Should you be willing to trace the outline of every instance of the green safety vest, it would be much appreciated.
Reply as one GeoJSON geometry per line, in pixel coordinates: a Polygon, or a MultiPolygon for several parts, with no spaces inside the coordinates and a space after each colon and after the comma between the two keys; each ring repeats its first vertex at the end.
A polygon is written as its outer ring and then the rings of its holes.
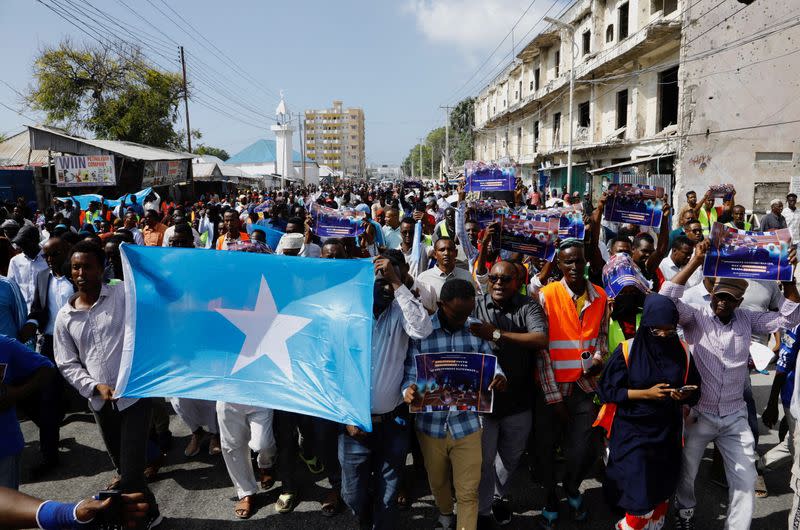
{"type": "MultiPolygon", "coordinates": [[[[744,224],[744,230],[749,231],[751,231],[752,227],[751,223],[745,221],[744,224]]],[[[726,226],[737,229],[739,228],[735,226],[733,222],[728,222],[730,223],[726,223],[726,226]]]]}
{"type": "Polygon", "coordinates": [[[717,212],[716,207],[712,207],[710,214],[706,212],[704,207],[699,210],[698,219],[701,224],[703,228],[703,233],[706,237],[709,235],[711,227],[717,220],[718,215],[717,212]]]}
{"type": "MultiPolygon", "coordinates": [[[[608,330],[608,339],[609,343],[608,352],[609,356],[614,352],[619,344],[627,340],[619,323],[613,319],[610,319],[608,330]]],[[[638,331],[642,316],[642,312],[638,312],[636,316],[636,328],[638,331]]]]}

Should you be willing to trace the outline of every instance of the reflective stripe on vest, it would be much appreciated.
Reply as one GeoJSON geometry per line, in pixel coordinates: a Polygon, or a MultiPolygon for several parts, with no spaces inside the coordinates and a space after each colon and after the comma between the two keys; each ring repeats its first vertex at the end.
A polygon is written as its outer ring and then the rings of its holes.
{"type": "Polygon", "coordinates": [[[549,325],[549,355],[551,359],[556,383],[574,382],[584,375],[580,359],[583,351],[594,352],[598,347],[598,337],[608,297],[601,288],[590,283],[586,288],[594,288],[598,296],[589,304],[585,305],[580,318],[575,304],[562,282],[554,282],[544,287],[540,291],[545,301],[544,306],[549,325]]]}

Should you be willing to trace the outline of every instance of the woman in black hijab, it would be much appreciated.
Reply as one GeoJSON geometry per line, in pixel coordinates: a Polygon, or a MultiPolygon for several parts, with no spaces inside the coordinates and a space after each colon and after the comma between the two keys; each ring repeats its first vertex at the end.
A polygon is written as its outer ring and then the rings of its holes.
{"type": "Polygon", "coordinates": [[[625,516],[615,527],[623,530],[648,528],[656,530],[662,527],[670,498],[677,487],[681,465],[683,406],[695,404],[699,398],[700,377],[685,346],[677,336],[678,310],[670,299],[658,294],[650,294],[645,299],[641,324],[634,338],[618,346],[607,364],[600,382],[599,395],[602,401],[617,408],[609,432],[609,457],[603,489],[609,502],[625,511],[625,516]],[[678,390],[693,385],[693,390],[678,390]]]}

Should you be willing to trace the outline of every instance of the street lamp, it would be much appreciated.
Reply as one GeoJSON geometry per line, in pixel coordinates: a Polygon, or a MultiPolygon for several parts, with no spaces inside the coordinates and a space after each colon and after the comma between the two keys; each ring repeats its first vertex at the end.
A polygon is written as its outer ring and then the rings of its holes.
{"type": "Polygon", "coordinates": [[[545,21],[554,25],[565,31],[569,34],[571,43],[571,57],[570,72],[569,95],[569,133],[568,148],[567,171],[567,183],[566,192],[571,194],[572,175],[573,129],[573,115],[574,83],[575,80],[574,69],[576,58],[575,50],[576,46],[574,38],[575,32],[575,26],[550,17],[544,17],[545,21]]]}

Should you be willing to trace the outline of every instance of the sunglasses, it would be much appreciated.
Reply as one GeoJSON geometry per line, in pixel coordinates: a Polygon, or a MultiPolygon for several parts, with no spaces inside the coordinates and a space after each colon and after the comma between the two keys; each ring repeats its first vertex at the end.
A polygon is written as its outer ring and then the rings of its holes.
{"type": "Polygon", "coordinates": [[[493,275],[489,274],[488,277],[489,282],[493,284],[498,283],[508,283],[514,280],[514,276],[508,275],[493,275]]]}

